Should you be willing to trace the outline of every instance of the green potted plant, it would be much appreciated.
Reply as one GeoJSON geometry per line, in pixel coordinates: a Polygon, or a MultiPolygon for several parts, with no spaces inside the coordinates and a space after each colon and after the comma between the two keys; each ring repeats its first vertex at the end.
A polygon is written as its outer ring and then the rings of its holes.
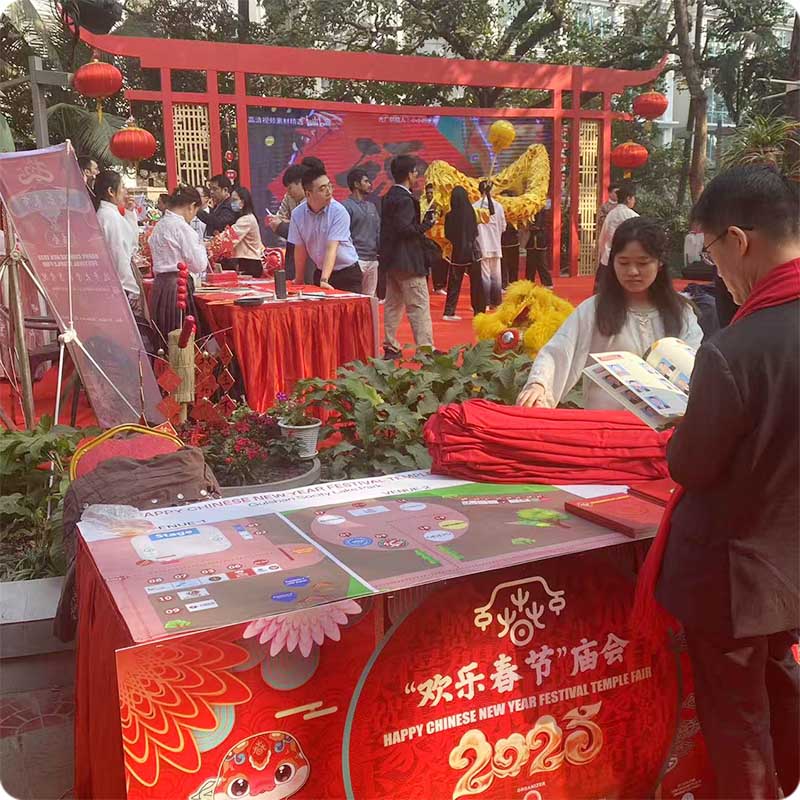
{"type": "Polygon", "coordinates": [[[275,418],[268,414],[255,412],[246,406],[240,406],[225,420],[216,422],[190,421],[180,427],[178,433],[185,443],[202,448],[206,460],[220,483],[223,496],[230,496],[286,490],[315,483],[319,479],[320,465],[316,459],[310,464],[301,456],[299,444],[283,436],[275,418]]]}
{"type": "Polygon", "coordinates": [[[309,415],[308,410],[308,405],[304,403],[296,396],[291,397],[280,391],[276,396],[276,403],[272,410],[272,414],[277,419],[279,427],[285,437],[297,440],[300,446],[300,458],[314,458],[318,453],[317,449],[321,420],[309,415]]]}

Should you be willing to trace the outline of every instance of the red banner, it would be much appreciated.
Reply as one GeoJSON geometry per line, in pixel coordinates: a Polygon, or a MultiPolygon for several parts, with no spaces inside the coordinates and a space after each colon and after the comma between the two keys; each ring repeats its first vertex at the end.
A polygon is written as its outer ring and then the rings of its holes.
{"type": "Polygon", "coordinates": [[[630,545],[496,571],[368,599],[346,600],[277,617],[132,648],[117,653],[123,741],[130,798],[344,798],[525,798],[690,797],[708,792],[707,764],[692,703],[691,682],[677,644],[665,638],[663,648],[653,652],[628,624],[634,585],[628,569],[630,545]]]}
{"type": "Polygon", "coordinates": [[[143,410],[149,423],[162,423],[165,417],[157,408],[161,396],[130,307],[112,262],[71,145],[67,143],[45,149],[0,155],[0,194],[33,271],[43,288],[50,310],[63,333],[68,332],[66,342],[100,425],[108,427],[127,422],[137,422],[143,410]]]}

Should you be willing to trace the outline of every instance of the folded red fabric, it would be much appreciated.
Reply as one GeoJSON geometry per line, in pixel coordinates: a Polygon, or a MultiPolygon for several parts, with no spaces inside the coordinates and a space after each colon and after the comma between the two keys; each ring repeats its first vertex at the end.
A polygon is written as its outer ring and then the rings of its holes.
{"type": "Polygon", "coordinates": [[[507,483],[597,483],[620,484],[668,477],[665,451],[670,432],[655,432],[627,411],[525,408],[500,405],[486,400],[478,399],[444,406],[426,422],[424,437],[433,461],[432,472],[470,480],[507,483]]]}

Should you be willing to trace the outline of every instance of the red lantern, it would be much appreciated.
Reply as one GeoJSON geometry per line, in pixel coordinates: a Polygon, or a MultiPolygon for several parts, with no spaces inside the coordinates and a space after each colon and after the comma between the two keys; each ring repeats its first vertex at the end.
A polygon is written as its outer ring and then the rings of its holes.
{"type": "Polygon", "coordinates": [[[232,163],[234,159],[234,155],[233,151],[229,150],[227,150],[224,155],[224,158],[227,163],[232,163]]]}
{"type": "Polygon", "coordinates": [[[236,179],[238,174],[236,170],[232,169],[228,169],[225,173],[226,177],[233,183],[236,179]]]}
{"type": "Polygon", "coordinates": [[[110,142],[110,149],[113,155],[122,161],[129,161],[137,163],[142,160],[152,157],[158,147],[154,136],[150,132],[130,124],[113,135],[110,142]]]}
{"type": "Polygon", "coordinates": [[[74,89],[80,94],[97,100],[98,121],[102,121],[102,99],[113,96],[121,89],[123,82],[123,77],[120,71],[112,64],[94,59],[90,62],[83,65],[74,73],[72,84],[74,89]]]}
{"type": "Polygon", "coordinates": [[[665,112],[669,104],[668,98],[660,92],[650,91],[637,96],[633,102],[633,110],[636,115],[647,120],[657,119],[665,112]]]}
{"type": "Polygon", "coordinates": [[[611,161],[614,166],[625,170],[625,177],[629,178],[631,174],[631,170],[639,168],[643,166],[647,163],[649,156],[647,149],[643,146],[637,143],[630,141],[619,145],[611,152],[611,161]]]}

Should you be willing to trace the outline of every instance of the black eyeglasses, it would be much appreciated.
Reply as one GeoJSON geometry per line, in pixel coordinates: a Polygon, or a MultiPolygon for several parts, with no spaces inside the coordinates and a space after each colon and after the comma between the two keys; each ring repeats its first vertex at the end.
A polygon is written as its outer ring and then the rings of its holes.
{"type": "MultiPolygon", "coordinates": [[[[729,227],[707,245],[704,244],[701,249],[701,254],[711,258],[710,249],[711,247],[726,236],[731,228],[729,227]]],[[[755,230],[753,226],[746,226],[736,225],[740,230],[749,231],[755,230]]]]}

